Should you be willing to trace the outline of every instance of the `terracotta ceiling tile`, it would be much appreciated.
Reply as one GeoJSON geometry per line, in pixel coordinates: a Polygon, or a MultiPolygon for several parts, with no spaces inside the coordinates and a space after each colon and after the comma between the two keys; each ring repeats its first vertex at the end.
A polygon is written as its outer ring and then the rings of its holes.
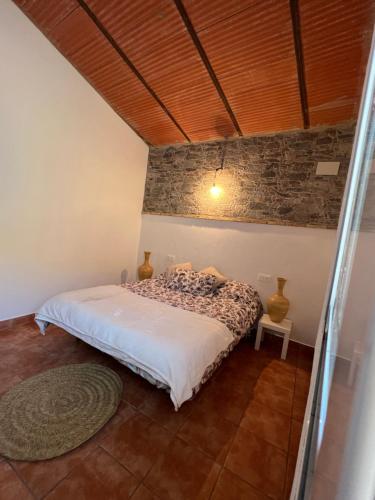
{"type": "Polygon", "coordinates": [[[28,16],[38,27],[42,31],[47,34],[75,9],[79,7],[76,0],[61,0],[52,2],[49,0],[13,0],[28,16]]]}
{"type": "Polygon", "coordinates": [[[358,110],[371,39],[374,17],[375,3],[370,0],[332,0],[328,2],[321,0],[300,0],[300,6],[306,80],[310,119],[311,125],[332,124],[355,118],[358,110]]]}
{"type": "Polygon", "coordinates": [[[197,32],[198,32],[234,15],[256,4],[256,0],[214,0],[202,2],[202,0],[184,0],[184,4],[187,10],[197,32]],[[208,4],[208,9],[205,5],[201,5],[204,3],[208,4]]]}
{"type": "MultiPolygon", "coordinates": [[[[228,17],[201,31],[199,36],[223,89],[245,135],[261,132],[284,130],[302,127],[302,120],[298,81],[289,4],[288,0],[283,0],[276,3],[272,1],[252,1],[250,7],[228,17]]],[[[200,7],[201,11],[209,9],[212,2],[201,2],[200,7]]],[[[196,4],[195,15],[199,16],[196,4]]]]}
{"type": "MultiPolygon", "coordinates": [[[[169,0],[85,0],[98,22],[98,26],[77,0],[13,0],[128,124],[150,143],[157,145],[186,141],[186,136],[195,141],[235,136],[235,127],[222,99],[227,101],[244,135],[303,127],[301,102],[289,0],[182,0],[184,6],[224,93],[221,97],[174,2],[169,0]],[[124,53],[139,72],[140,80],[118,51],[124,53]]],[[[372,0],[300,0],[301,34],[310,125],[332,124],[356,118],[370,44],[375,5],[372,0]]]]}
{"type": "Polygon", "coordinates": [[[168,109],[191,140],[198,140],[195,131],[207,130],[206,140],[222,137],[222,128],[217,128],[217,123],[226,123],[224,133],[228,136],[235,135],[235,129],[221,99],[177,10],[173,2],[155,0],[147,2],[141,14],[138,2],[127,2],[123,0],[112,0],[108,2],[101,0],[89,0],[88,5],[103,24],[168,109]]]}
{"type": "MultiPolygon", "coordinates": [[[[60,51],[93,86],[123,119],[151,144],[166,144],[178,142],[185,142],[185,138],[176,126],[104,36],[87,14],[80,8],[76,8],[52,27],[49,28],[48,37],[60,51]]],[[[38,25],[42,16],[42,7],[38,2],[38,9],[33,2],[22,7],[26,12],[38,25]]],[[[68,2],[60,0],[57,4],[62,8],[68,2]]],[[[43,1],[45,11],[49,10],[47,2],[43,1]]]]}

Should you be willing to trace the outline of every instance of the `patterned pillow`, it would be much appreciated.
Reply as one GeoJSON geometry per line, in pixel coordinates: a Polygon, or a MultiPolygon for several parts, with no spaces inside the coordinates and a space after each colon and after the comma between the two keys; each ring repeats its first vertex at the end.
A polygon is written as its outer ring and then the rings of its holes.
{"type": "Polygon", "coordinates": [[[186,262],[184,263],[180,263],[171,265],[166,269],[165,274],[164,272],[166,278],[168,278],[176,271],[181,269],[188,270],[192,270],[192,263],[190,262],[186,262]]]}
{"type": "Polygon", "coordinates": [[[246,303],[250,303],[254,299],[255,291],[251,286],[245,283],[234,281],[228,281],[223,285],[218,287],[215,292],[215,296],[220,298],[233,300],[237,302],[246,303]]]}
{"type": "Polygon", "coordinates": [[[216,287],[217,287],[223,284],[228,281],[228,278],[219,272],[215,267],[211,266],[210,266],[200,270],[200,273],[209,274],[214,275],[216,278],[216,287]]]}
{"type": "Polygon", "coordinates": [[[190,270],[180,269],[171,274],[167,282],[167,288],[178,291],[186,292],[198,296],[203,296],[208,294],[212,291],[216,284],[216,278],[214,275],[202,273],[190,270]]]}

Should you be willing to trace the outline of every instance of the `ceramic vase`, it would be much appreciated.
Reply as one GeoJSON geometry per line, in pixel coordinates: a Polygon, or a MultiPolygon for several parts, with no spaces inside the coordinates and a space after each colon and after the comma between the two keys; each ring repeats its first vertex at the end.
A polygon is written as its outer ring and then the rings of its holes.
{"type": "Polygon", "coordinates": [[[151,264],[150,263],[150,258],[151,252],[145,250],[144,255],[144,261],[142,265],[138,267],[138,275],[140,280],[151,278],[153,273],[153,268],[151,264]]]}
{"type": "Polygon", "coordinates": [[[278,288],[276,293],[271,296],[267,301],[267,309],[271,320],[276,323],[280,323],[286,316],[288,312],[289,308],[289,300],[283,295],[283,291],[286,281],[286,279],[279,277],[277,278],[278,288]]]}

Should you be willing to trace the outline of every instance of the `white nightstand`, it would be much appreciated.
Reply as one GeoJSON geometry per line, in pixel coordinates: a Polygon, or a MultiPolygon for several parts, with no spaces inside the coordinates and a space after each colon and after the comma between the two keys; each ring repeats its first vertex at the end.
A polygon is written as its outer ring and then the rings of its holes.
{"type": "Polygon", "coordinates": [[[281,359],[286,359],[287,352],[290,335],[292,331],[293,326],[293,322],[288,319],[284,319],[281,323],[276,323],[271,320],[268,314],[264,314],[258,323],[258,327],[255,345],[255,350],[259,350],[260,346],[261,340],[263,340],[263,330],[264,328],[275,331],[275,332],[282,333],[284,337],[283,342],[281,357],[281,359]]]}

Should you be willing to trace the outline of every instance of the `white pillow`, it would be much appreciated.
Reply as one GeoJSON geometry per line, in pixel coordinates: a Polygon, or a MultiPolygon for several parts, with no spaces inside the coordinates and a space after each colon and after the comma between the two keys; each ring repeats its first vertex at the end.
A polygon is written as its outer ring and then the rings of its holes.
{"type": "Polygon", "coordinates": [[[193,269],[192,264],[191,262],[186,262],[184,263],[175,264],[168,266],[168,267],[165,273],[166,278],[167,278],[173,273],[177,270],[191,270],[193,269]]]}
{"type": "Polygon", "coordinates": [[[211,266],[205,268],[200,271],[201,273],[214,275],[216,278],[217,279],[216,286],[217,287],[223,284],[229,280],[229,278],[228,278],[219,272],[215,267],[211,266]]]}

